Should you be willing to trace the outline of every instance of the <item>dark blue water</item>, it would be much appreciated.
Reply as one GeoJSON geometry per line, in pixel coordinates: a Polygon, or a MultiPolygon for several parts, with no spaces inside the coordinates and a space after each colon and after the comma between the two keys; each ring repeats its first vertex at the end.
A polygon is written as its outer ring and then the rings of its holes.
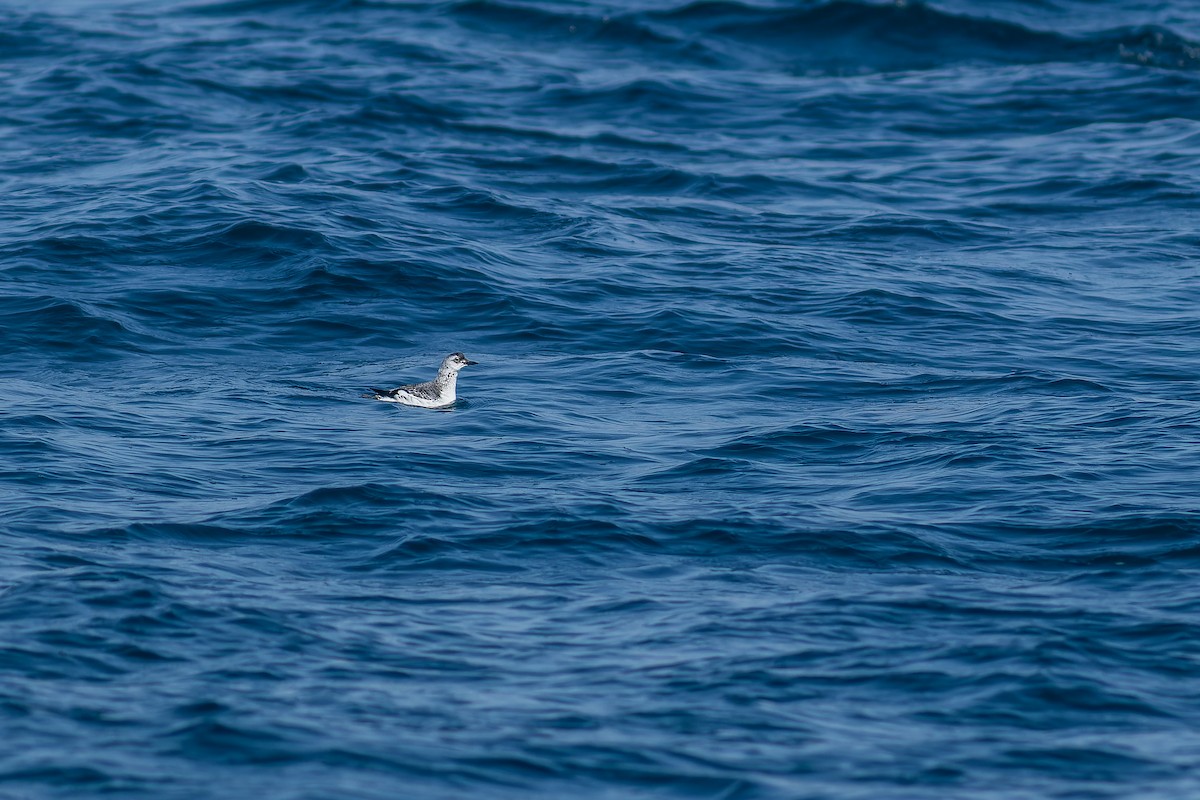
{"type": "Polygon", "coordinates": [[[1200,793],[1200,5],[1162,0],[896,3],[648,0],[66,2],[5,3],[0,22],[0,798],[796,798],[1180,798],[1200,793]],[[461,375],[458,406],[443,414],[363,400],[364,387],[423,381],[455,349],[480,362],[461,375]]]}

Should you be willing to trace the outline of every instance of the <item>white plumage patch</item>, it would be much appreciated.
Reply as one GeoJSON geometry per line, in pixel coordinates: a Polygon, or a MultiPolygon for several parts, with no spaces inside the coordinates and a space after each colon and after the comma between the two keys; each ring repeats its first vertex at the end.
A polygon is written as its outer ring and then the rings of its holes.
{"type": "Polygon", "coordinates": [[[456,400],[456,395],[453,386],[449,386],[447,391],[442,392],[436,399],[432,399],[410,394],[401,389],[394,390],[394,396],[377,395],[376,399],[386,402],[391,402],[426,408],[438,408],[453,404],[456,400]]]}

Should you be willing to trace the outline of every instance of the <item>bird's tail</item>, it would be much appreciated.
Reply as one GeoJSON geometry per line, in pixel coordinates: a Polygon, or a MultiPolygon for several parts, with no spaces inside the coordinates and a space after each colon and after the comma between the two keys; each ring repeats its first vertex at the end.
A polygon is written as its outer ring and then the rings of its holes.
{"type": "Polygon", "coordinates": [[[362,396],[363,398],[376,399],[387,396],[390,396],[391,392],[390,391],[373,387],[368,387],[372,393],[368,394],[364,393],[362,396]]]}

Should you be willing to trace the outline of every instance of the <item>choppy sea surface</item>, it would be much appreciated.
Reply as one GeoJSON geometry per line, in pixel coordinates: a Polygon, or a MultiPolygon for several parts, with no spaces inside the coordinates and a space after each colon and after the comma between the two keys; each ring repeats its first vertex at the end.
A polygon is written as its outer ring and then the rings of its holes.
{"type": "Polygon", "coordinates": [[[1200,797],[1200,5],[1162,0],[944,0],[922,3],[636,0],[45,2],[0,7],[0,798],[604,798],[823,799],[1200,797]],[[447,413],[363,399],[364,388],[428,380],[447,352],[474,358],[447,413]]]}

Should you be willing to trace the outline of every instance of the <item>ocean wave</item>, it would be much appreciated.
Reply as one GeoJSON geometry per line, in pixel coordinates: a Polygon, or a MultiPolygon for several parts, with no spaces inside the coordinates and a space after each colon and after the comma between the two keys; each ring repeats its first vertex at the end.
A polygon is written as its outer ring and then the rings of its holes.
{"type": "Polygon", "coordinates": [[[460,0],[449,7],[450,15],[472,26],[485,26],[490,33],[499,29],[520,37],[548,37],[578,43],[595,43],[601,45],[635,48],[643,54],[657,48],[669,47],[671,56],[680,56],[678,48],[682,41],[645,24],[635,15],[617,15],[588,13],[583,8],[572,13],[564,12],[562,7],[552,8],[531,4],[508,3],[497,0],[460,0]]]}
{"type": "Polygon", "coordinates": [[[1130,27],[1074,37],[1051,31],[1040,31],[1000,19],[950,13],[924,3],[871,4],[839,0],[800,8],[755,6],[732,2],[699,2],[654,14],[656,20],[709,37],[773,51],[797,67],[854,73],[866,70],[920,70],[956,63],[1030,64],[1064,62],[1134,63],[1168,69],[1195,70],[1200,64],[1200,47],[1164,28],[1130,27]]]}
{"type": "Polygon", "coordinates": [[[46,354],[70,360],[110,359],[141,350],[142,337],[118,320],[89,304],[50,296],[11,296],[0,301],[0,321],[11,341],[14,351],[30,354],[46,354]]]}

